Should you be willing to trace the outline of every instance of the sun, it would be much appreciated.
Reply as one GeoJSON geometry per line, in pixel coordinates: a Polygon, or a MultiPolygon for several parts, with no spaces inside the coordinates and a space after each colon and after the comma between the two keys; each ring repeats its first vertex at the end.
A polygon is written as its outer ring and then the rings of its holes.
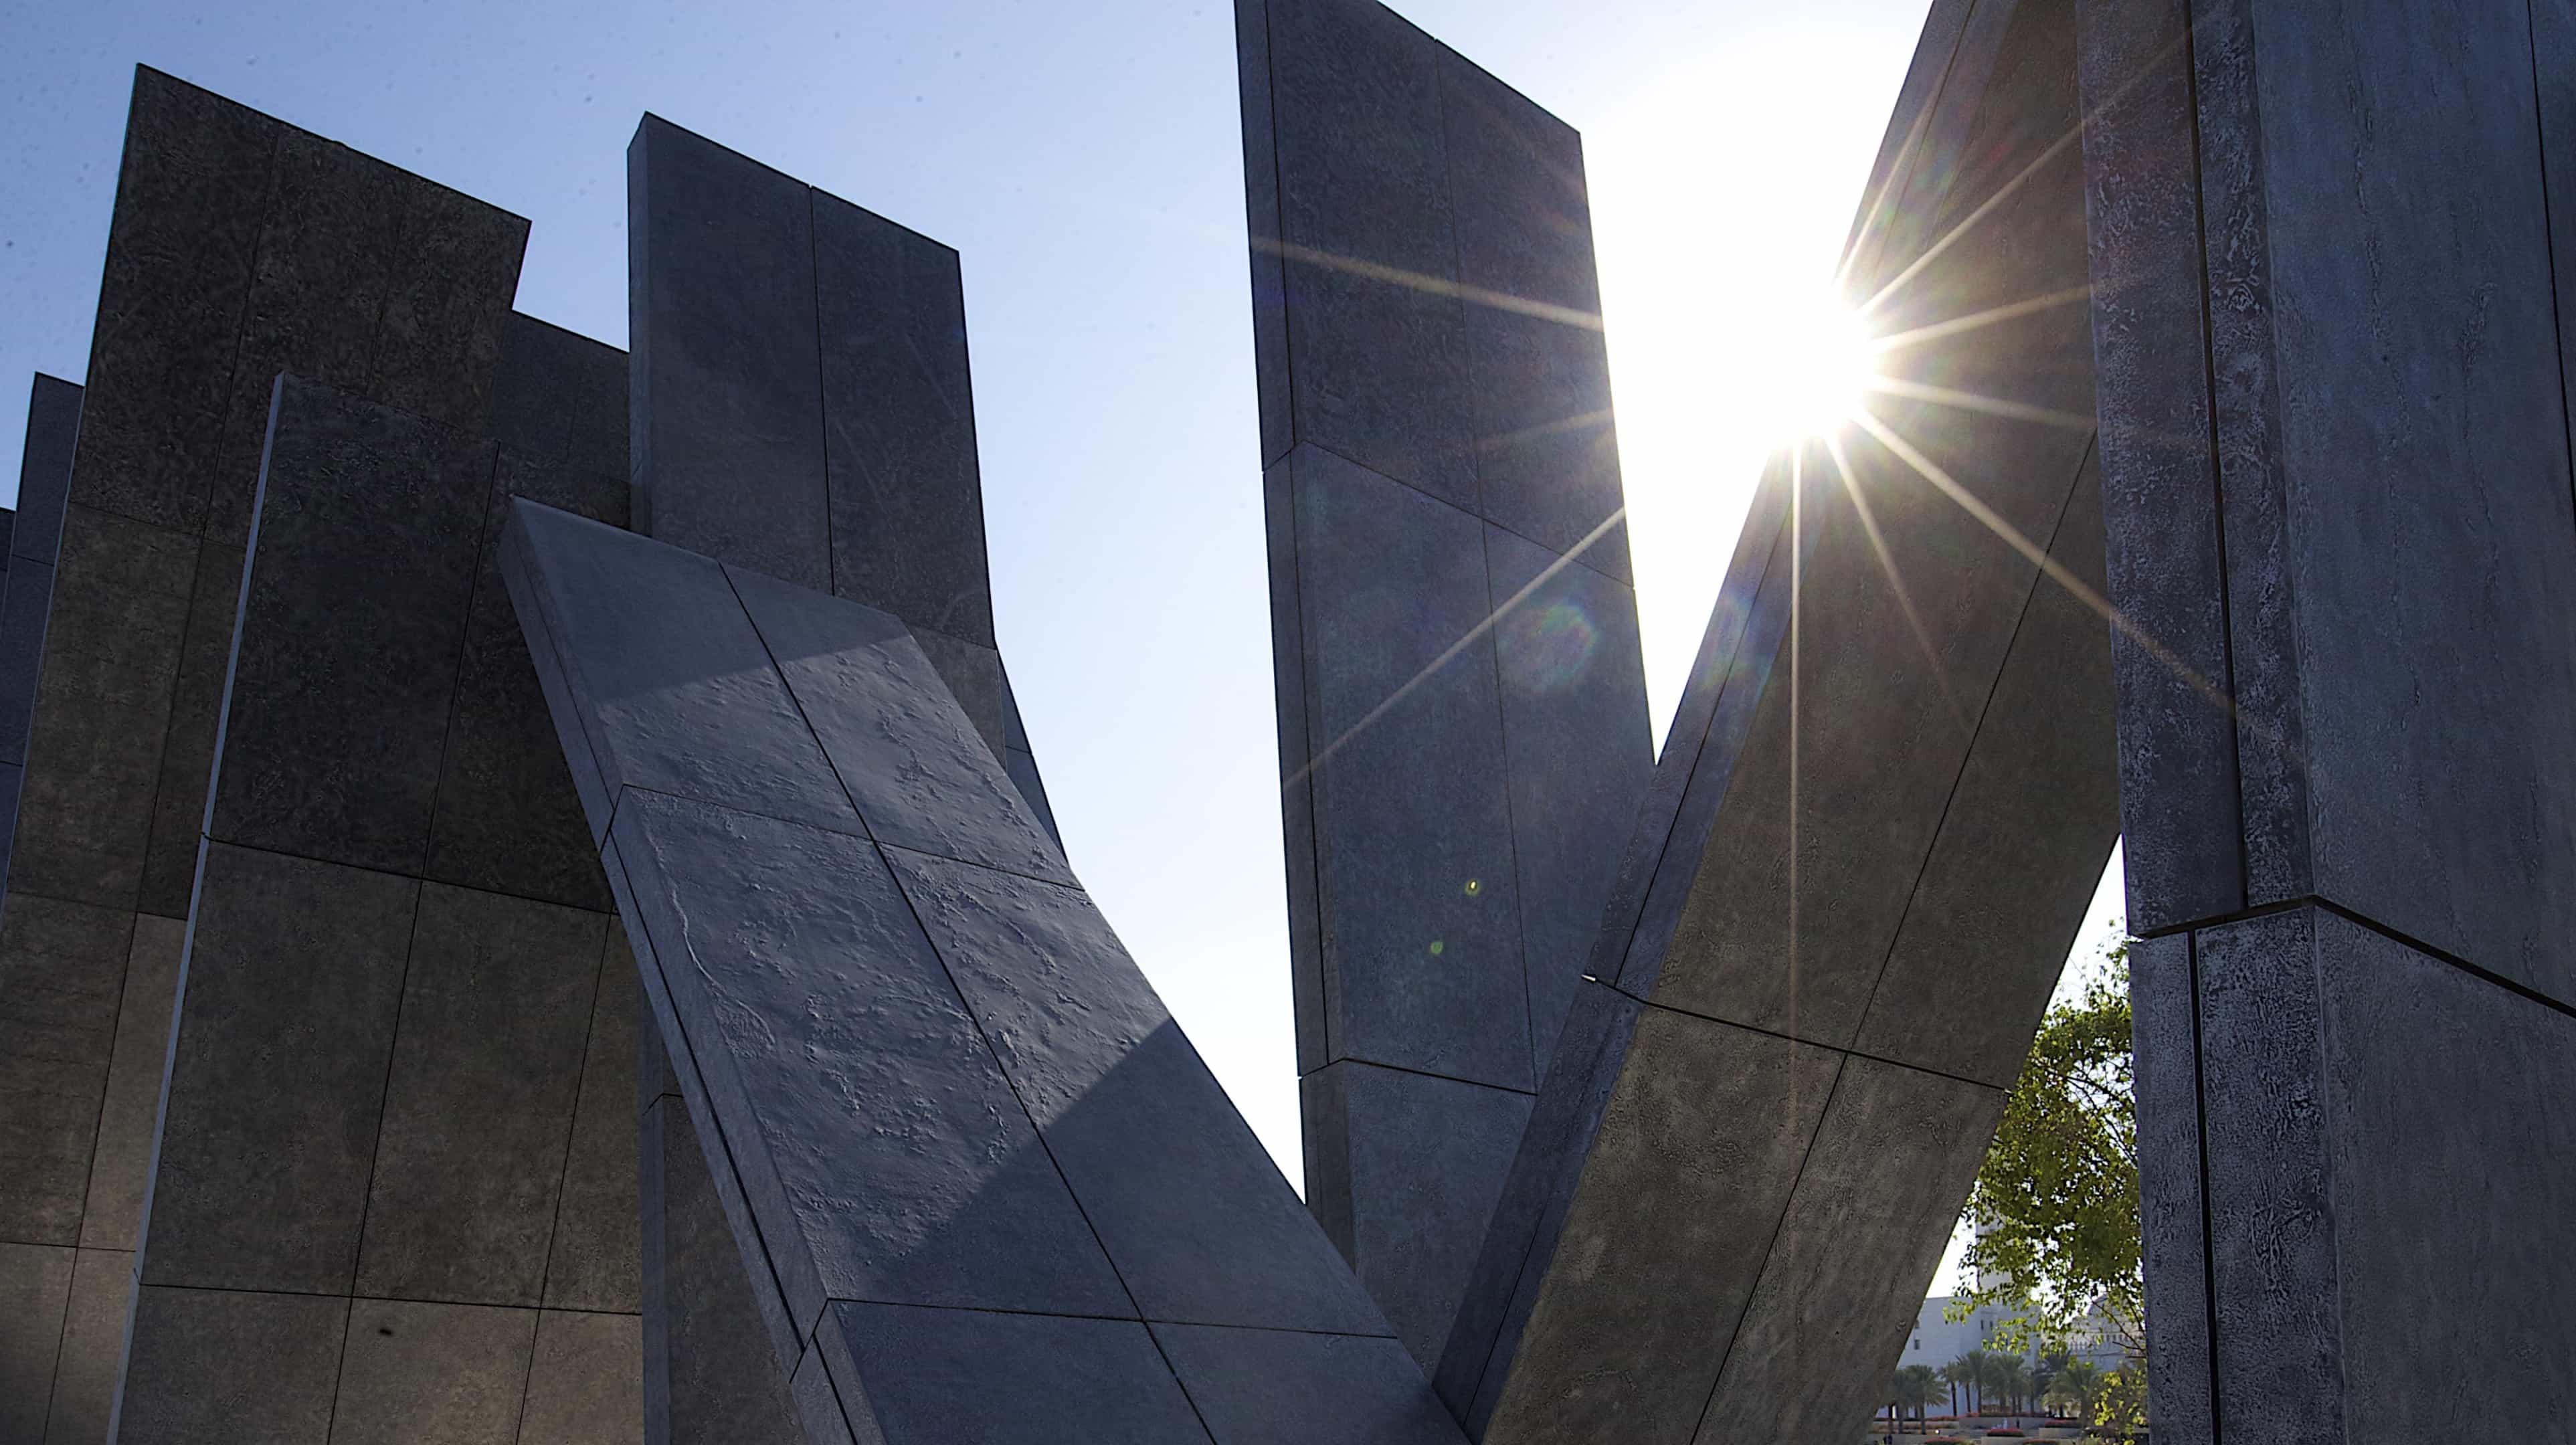
{"type": "Polygon", "coordinates": [[[1764,387],[1771,392],[1770,421],[1777,446],[1835,432],[1859,412],[1877,377],[1877,350],[1862,318],[1828,290],[1783,300],[1769,347],[1772,369],[1764,387]]]}

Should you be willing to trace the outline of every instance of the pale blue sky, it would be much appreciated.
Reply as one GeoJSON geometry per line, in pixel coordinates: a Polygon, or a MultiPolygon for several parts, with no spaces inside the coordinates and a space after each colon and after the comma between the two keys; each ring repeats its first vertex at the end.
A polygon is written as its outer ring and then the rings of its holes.
{"type": "MultiPolygon", "coordinates": [[[[585,0],[179,4],[0,3],[0,436],[14,454],[30,370],[82,377],[133,63],[145,62],[531,218],[520,309],[621,346],[625,335],[623,148],[646,108],[958,247],[963,259],[998,627],[1075,866],[1293,1180],[1298,1154],[1231,8],[1224,0],[679,5],[585,0]]],[[[1584,132],[1655,714],[1667,713],[1728,555],[1776,408],[1760,360],[1764,336],[1832,264],[1909,58],[1926,0],[1409,0],[1407,15],[1584,132]]]]}

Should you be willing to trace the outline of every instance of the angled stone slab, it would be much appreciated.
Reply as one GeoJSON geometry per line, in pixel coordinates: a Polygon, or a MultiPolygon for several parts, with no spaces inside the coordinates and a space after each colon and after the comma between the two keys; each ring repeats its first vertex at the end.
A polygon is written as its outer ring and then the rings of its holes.
{"type": "MultiPolygon", "coordinates": [[[[1861,1427],[1899,1350],[2115,836],[2108,625],[2092,607],[2102,587],[2102,533],[2091,442],[2091,345],[2082,308],[2064,303],[2006,312],[1965,328],[1909,332],[2034,297],[2081,294],[2085,276],[2070,14],[2047,6],[1999,14],[1990,58],[1937,22],[1924,43],[1951,70],[1923,130],[1955,145],[1974,160],[1970,240],[1933,254],[1886,250],[1850,279],[1857,297],[1886,288],[1883,370],[1898,393],[1870,397],[1866,421],[1807,441],[1772,462],[1721,595],[1440,1373],[1443,1396],[1489,1442],[1608,1436],[1681,1443],[1822,1437],[1861,1427]],[[2004,403],[1952,406],[1934,387],[2004,403]]],[[[1915,171],[1952,144],[1917,145],[1886,171],[1880,190],[1930,184],[1915,171]]]]}
{"type": "MultiPolygon", "coordinates": [[[[893,618],[856,604],[740,574],[759,632],[724,672],[763,671],[793,699],[837,764],[800,776],[847,820],[831,829],[627,786],[612,798],[607,855],[676,1077],[745,1263],[812,1439],[1021,1439],[1072,1432],[1205,1438],[1147,1323],[1253,1326],[1309,1337],[1391,1340],[1391,1334],[1075,884],[1012,870],[1035,825],[998,843],[982,820],[1019,800],[918,647],[893,618]],[[895,785],[923,766],[961,770],[940,790],[895,785]],[[969,857],[924,853],[878,839],[927,836],[969,857]]],[[[649,585],[662,570],[694,576],[704,560],[520,502],[508,567],[536,657],[566,657],[565,631],[591,639],[576,661],[584,678],[642,676],[617,647],[653,650],[664,613],[704,604],[707,594],[649,585]],[[629,608],[632,625],[610,634],[584,621],[597,608],[629,608]]],[[[671,702],[549,681],[571,747],[619,756],[619,729],[684,714],[694,735],[722,739],[720,695],[665,671],[671,702]]],[[[1321,1438],[1455,1440],[1416,1370],[1402,1409],[1321,1438]]],[[[724,695],[761,714],[769,691],[739,682],[724,695]]]]}
{"type": "Polygon", "coordinates": [[[1570,128],[1373,0],[1243,0],[1236,6],[1293,953],[1305,1098],[1309,1199],[1422,1362],[1437,1361],[1510,1148],[1511,1122],[1538,1086],[1652,762],[1579,137],[1570,128]],[[1415,1084],[1375,1076],[1386,1069],[1439,1077],[1415,1084]]]}

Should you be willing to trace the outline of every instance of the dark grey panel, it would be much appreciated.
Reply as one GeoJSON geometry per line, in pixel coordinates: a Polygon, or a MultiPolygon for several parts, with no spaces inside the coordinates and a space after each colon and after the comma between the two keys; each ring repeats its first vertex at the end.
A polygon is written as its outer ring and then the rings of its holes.
{"type": "MultiPolygon", "coordinates": [[[[2117,836],[2118,806],[2109,624],[2088,605],[2051,578],[2040,577],[2026,609],[1858,1032],[1858,1051],[2006,1089],[2018,1076],[2117,836]]],[[[2099,595],[2103,550],[2099,478],[2089,464],[2078,479],[2051,555],[2099,595]]]]}
{"type": "Polygon", "coordinates": [[[680,1100],[666,1099],[646,1112],[643,1120],[648,1281],[642,1331],[648,1445],[687,1445],[691,1442],[738,1441],[746,1445],[786,1445],[798,1440],[795,1403],[789,1396],[789,1370],[764,1327],[743,1252],[727,1220],[705,1150],[680,1100]]]}
{"type": "Polygon", "coordinates": [[[1000,757],[1009,747],[1009,696],[998,651],[990,646],[963,641],[926,627],[914,625],[909,630],[963,709],[976,732],[995,756],[1000,757]]]}
{"type": "Polygon", "coordinates": [[[1088,898],[1076,890],[888,847],[896,878],[985,1035],[1128,1290],[1147,1319],[1375,1334],[1387,1326],[1286,1183],[1088,898]]]}
{"type": "Polygon", "coordinates": [[[433,879],[607,911],[611,906],[592,841],[500,570],[500,548],[511,496],[525,497],[618,527],[625,521],[628,492],[623,478],[528,462],[503,449],[496,463],[493,502],[488,511],[439,783],[426,872],[433,879]]]}
{"type": "Polygon", "coordinates": [[[605,919],[598,913],[430,883],[421,887],[372,1172],[355,1293],[370,1296],[534,1307],[541,1298],[599,975],[605,919]]]}
{"type": "MultiPolygon", "coordinates": [[[[503,450],[530,464],[610,478],[622,493],[629,484],[627,353],[514,310],[504,319],[487,430],[503,450]]],[[[617,508],[621,523],[627,501],[621,495],[617,508]]]]}
{"type": "Polygon", "coordinates": [[[1342,1060],[1301,1079],[1301,1106],[1310,1130],[1322,1133],[1307,1149],[1312,1176],[1309,1202],[1425,1373],[1437,1365],[1534,1100],[1529,1094],[1342,1060]]]}
{"type": "Polygon", "coordinates": [[[541,1310],[518,1439],[532,1445],[635,1445],[643,1430],[637,1373],[639,1321],[633,1314],[572,1312],[541,1310]]]}
{"type": "Polygon", "coordinates": [[[1062,838],[1032,752],[1019,749],[1007,749],[1000,755],[1006,772],[1040,827],[1061,852],[1062,838]]]}
{"type": "Polygon", "coordinates": [[[812,1320],[827,1297],[1120,1316],[1133,1308],[876,849],[861,838],[630,790],[620,805],[614,840],[627,875],[620,904],[659,962],[647,990],[667,990],[693,1061],[674,1065],[699,1071],[796,1320],[812,1320]]]}
{"type": "Polygon", "coordinates": [[[1319,1440],[1367,1441],[1374,1445],[1456,1445],[1465,1439],[1400,1345],[1390,1340],[1156,1323],[1151,1332],[1216,1445],[1300,1445],[1319,1440]]]}
{"type": "Polygon", "coordinates": [[[2576,1359],[2563,1345],[2576,1337],[2576,1266],[2557,1231],[2541,1224],[2576,1214],[2576,1166],[2567,1145],[2576,1135],[2576,1020],[2329,913],[2314,921],[2322,995],[2322,1122],[2331,1143],[2336,1263],[2348,1282],[2340,1295],[2341,1363],[2349,1419],[2375,1433],[2437,1435],[2456,1414],[2422,1375],[2427,1360],[2511,1360],[2516,1387],[2481,1411],[2485,1428],[2544,1438],[2576,1417],[2576,1359]],[[2364,1290],[2419,1302],[2403,1312],[2374,1307],[2364,1290]],[[2474,1201],[2463,1205],[2460,1182],[2474,1179],[2474,1201]]]}
{"type": "Polygon", "coordinates": [[[0,760],[23,764],[27,755],[27,745],[53,592],[54,565],[25,558],[13,558],[0,585],[0,760]]]}
{"type": "Polygon", "coordinates": [[[130,1251],[137,1248],[145,1196],[151,1172],[186,926],[178,920],[136,914],[117,1018],[114,1045],[98,1118],[98,1132],[83,1210],[81,1240],[86,1247],[130,1251]]]}
{"type": "Polygon", "coordinates": [[[608,922],[564,1170],[561,1202],[546,1260],[544,1303],[550,1309],[619,1312],[639,1311],[639,1242],[637,1144],[634,1123],[638,1056],[637,1025],[643,1008],[635,964],[613,915],[608,922]]]}
{"type": "Polygon", "coordinates": [[[1611,887],[1654,764],[1635,603],[1631,590],[1578,563],[1568,563],[1519,537],[1490,525],[1484,530],[1496,618],[1494,638],[1510,789],[1513,857],[1520,885],[1533,1078],[1545,1074],[1573,990],[1590,959],[1611,887]]]}
{"type": "Polygon", "coordinates": [[[657,538],[809,586],[829,587],[831,580],[812,208],[808,187],[648,113],[628,148],[631,460],[637,491],[636,526],[657,538]]]}
{"type": "Polygon", "coordinates": [[[376,868],[417,874],[424,862],[459,662],[460,628],[470,598],[480,525],[490,496],[491,446],[407,416],[288,378],[280,380],[257,539],[246,585],[224,717],[221,767],[206,825],[214,838],[376,868]]]}
{"type": "Polygon", "coordinates": [[[722,566],[711,560],[532,503],[514,502],[501,565],[595,838],[604,834],[617,788],[645,789],[850,831],[860,825],[813,734],[774,669],[722,566]]]}
{"type": "Polygon", "coordinates": [[[830,492],[831,590],[925,627],[988,647],[994,644],[961,280],[955,251],[847,202],[814,191],[812,261],[819,313],[823,434],[830,492]]]}
{"type": "MultiPolygon", "coordinates": [[[[2460,18],[2357,11],[2299,0],[2253,11],[2269,266],[2278,391],[2269,395],[2292,554],[2283,559],[2296,683],[2305,705],[2302,767],[2317,891],[2427,943],[2576,1006],[2576,761],[2562,721],[2576,710],[2576,515],[2571,515],[2565,403],[2551,296],[2553,276],[2534,109],[2531,14],[2495,12],[2460,18]],[[2402,107],[2409,123],[2391,128],[2378,118],[2402,107]]],[[[2232,578],[2230,599],[2258,595],[2232,578]]]]}
{"type": "Polygon", "coordinates": [[[227,539],[246,538],[252,526],[274,380],[282,372],[352,394],[368,395],[376,322],[390,293],[404,189],[402,173],[382,161],[288,126],[279,135],[226,397],[222,450],[208,479],[203,533],[227,539]]]}
{"type": "Polygon", "coordinates": [[[28,424],[9,546],[12,564],[21,559],[53,565],[57,557],[72,476],[83,403],[83,387],[39,372],[32,380],[28,412],[28,424]]]}
{"type": "Polygon", "coordinates": [[[1264,87],[1277,152],[1279,247],[1282,252],[1294,442],[1321,446],[1463,508],[1477,506],[1474,410],[1464,304],[1457,295],[1458,244],[1441,126],[1441,48],[1374,0],[1260,0],[1242,7],[1240,24],[1266,23],[1267,75],[1246,74],[1247,95],[1264,87]]]}
{"type": "Polygon", "coordinates": [[[885,613],[730,567],[727,571],[768,652],[751,658],[774,663],[871,835],[881,842],[1070,884],[1067,866],[961,710],[923,704],[946,686],[899,621],[885,613]]]}
{"type": "Polygon", "coordinates": [[[2132,1039],[2148,1351],[2157,1366],[2149,1381],[2154,1419],[2193,1438],[2213,1438],[2210,1311],[2207,1270],[2207,1221],[2203,1205],[2197,1010],[2190,934],[2136,940],[2129,952],[2132,1039]]]}
{"type": "Polygon", "coordinates": [[[90,1445],[108,1438],[135,1297],[132,1253],[126,1250],[78,1249],[44,1438],[48,1445],[90,1445]]]}
{"type": "Polygon", "coordinates": [[[330,1431],[335,1388],[351,1303],[341,1298],[146,1285],[134,1313],[132,1359],[124,1389],[116,1439],[123,1445],[324,1445],[330,1431]]]}
{"type": "Polygon", "coordinates": [[[1718,1384],[1692,1438],[1705,1443],[1855,1439],[1904,1349],[1904,1344],[2004,1106],[2002,1091],[1855,1056],[1847,1059],[1766,1253],[1762,1276],[1727,1347],[1718,1384]]]}
{"type": "Polygon", "coordinates": [[[271,165],[284,125],[147,67],[137,67],[89,366],[72,499],[124,518],[194,534],[203,524],[206,488],[220,466],[234,365],[268,194],[271,165]]]}
{"type": "Polygon", "coordinates": [[[72,1286],[76,1250],[71,1248],[0,1241],[0,1439],[38,1443],[44,1438],[65,1314],[72,1286]]]}
{"type": "Polygon", "coordinates": [[[1488,635],[1443,658],[1451,647],[1474,634],[1490,612],[1482,522],[1311,446],[1290,457],[1309,757],[1302,761],[1319,843],[1313,856],[1324,917],[1323,956],[1298,963],[1321,971],[1331,1058],[1358,1058],[1507,1087],[1531,1089],[1518,908],[1493,648],[1488,635]]]}
{"type": "MultiPolygon", "coordinates": [[[[1277,741],[1297,1063],[1300,1074],[1322,1068],[1333,1055],[1327,1004],[1315,809],[1316,793],[1306,766],[1316,750],[1332,739],[1316,737],[1315,694],[1308,677],[1314,661],[1306,649],[1298,546],[1297,497],[1293,464],[1284,458],[1264,469],[1263,491],[1277,741]]],[[[1334,1185],[1318,1172],[1310,1149],[1305,1172],[1309,1200],[1334,1185]]],[[[1259,15],[1257,3],[1239,6],[1239,24],[1259,15]]]]}
{"type": "Polygon", "coordinates": [[[2228,1437],[2337,1438],[2345,1406],[2336,1293],[2338,1244],[2322,1076],[2315,910],[2302,908],[2199,930],[2193,939],[2200,993],[2203,1177],[2215,1322],[2212,1343],[2215,1415],[2228,1437]]]}
{"type": "Polygon", "coordinates": [[[1205,1445],[1209,1438],[1143,1324],[1137,1322],[836,1303],[818,1341],[826,1352],[842,1352],[852,1366],[836,1378],[865,1380],[864,1401],[884,1439],[922,1445],[1050,1445],[1077,1428],[1085,1438],[1153,1445],[1205,1445]]]}
{"type": "Polygon", "coordinates": [[[461,1304],[362,1299],[349,1302],[346,1338],[330,1420],[330,1441],[360,1445],[512,1445],[517,1439],[538,1317],[536,1311],[461,1304]]]}
{"type": "Polygon", "coordinates": [[[1279,158],[1272,108],[1267,0],[1236,0],[1235,13],[1240,107],[1250,246],[1251,290],[1262,464],[1266,467],[1278,461],[1293,443],[1285,284],[1285,259],[1279,254],[1280,222],[1279,158]]]}
{"type": "Polygon", "coordinates": [[[1717,1382],[1719,1363],[1748,1306],[1766,1261],[1748,1242],[1770,1239],[1778,1228],[1844,1057],[1834,1051],[1649,1007],[1639,1020],[1616,1086],[1611,1092],[1549,1269],[1517,1342],[1517,1350],[1479,1438],[1622,1439],[1646,1445],[1687,1442],[1717,1382]],[[1616,1256],[1617,1268],[1567,1268],[1566,1261],[1603,1261],[1616,1256]]]}
{"type": "Polygon", "coordinates": [[[0,1113],[0,1239],[32,1244],[74,1245],[80,1241],[84,1199],[110,1066],[132,932],[132,915],[15,890],[0,926],[0,1093],[9,1103],[0,1113]]]}
{"type": "Polygon", "coordinates": [[[239,537],[215,537],[200,543],[174,677],[166,682],[170,712],[162,734],[148,845],[137,904],[143,912],[184,919],[194,883],[197,846],[203,831],[220,721],[233,658],[247,543],[239,537]]]}
{"type": "Polygon", "coordinates": [[[1582,1164],[1620,1074],[1643,1004],[1605,984],[1587,979],[1576,990],[1545,1087],[1533,1102],[1502,1190],[1490,1210],[1481,1246],[1455,1309],[1455,1320],[1436,1368],[1435,1385],[1445,1404],[1480,1437],[1510,1372],[1529,1316],[1556,1250],[1569,1206],[1582,1177],[1582,1164]]]}
{"type": "Polygon", "coordinates": [[[1630,578],[1625,529],[1612,521],[1623,505],[1580,140],[1574,131],[1497,79],[1444,48],[1440,55],[1440,114],[1458,247],[1458,279],[1475,291],[1464,311],[1473,389],[1481,514],[1562,556],[1583,547],[1580,561],[1624,582],[1630,578]]]}
{"type": "MultiPolygon", "coordinates": [[[[2140,4],[2079,0],[2078,71],[2090,117],[2084,139],[2103,484],[2109,548],[2108,599],[2138,630],[2115,635],[2113,651],[2119,710],[2122,823],[2129,927],[2143,932],[2234,912],[2245,903],[2234,720],[2202,687],[2232,696],[2222,534],[2208,387],[2199,196],[2201,165],[2185,31],[2191,23],[2182,0],[2140,4]]],[[[2231,142],[2210,157],[2223,177],[2247,156],[2231,142]]]]}
{"type": "Polygon", "coordinates": [[[495,376],[530,223],[457,191],[404,177],[396,252],[370,355],[367,395],[384,403],[465,431],[486,430],[495,376]]]}
{"type": "Polygon", "coordinates": [[[153,818],[162,747],[188,617],[199,547],[193,536],[94,510],[74,502],[68,511],[28,752],[45,760],[25,782],[9,880],[12,895],[39,894],[130,910],[137,900],[153,818]]]}
{"type": "Polygon", "coordinates": [[[186,964],[183,1012],[177,1035],[153,1190],[145,1278],[157,1284],[338,1293],[350,1289],[419,885],[403,877],[208,842],[186,964]]]}
{"type": "MultiPolygon", "coordinates": [[[[861,1445],[861,1438],[856,1432],[821,1350],[806,1350],[788,1384],[796,1415],[793,1437],[809,1445],[861,1445]]],[[[861,1401],[859,1418],[869,1424],[865,1445],[879,1445],[881,1438],[861,1401]]]]}

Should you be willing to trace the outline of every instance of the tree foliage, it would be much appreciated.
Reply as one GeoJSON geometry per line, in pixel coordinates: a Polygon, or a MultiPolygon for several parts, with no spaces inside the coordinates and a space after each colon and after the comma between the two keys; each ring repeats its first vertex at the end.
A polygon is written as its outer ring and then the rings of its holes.
{"type": "Polygon", "coordinates": [[[2133,1397],[2143,1406],[2144,1315],[2130,1010],[2125,945],[2112,950],[2078,1001],[2053,1008],[2043,1022],[1974,1186],[1967,1213],[1980,1227],[1961,1264],[1977,1283],[1952,1297],[1948,1317],[1963,1320],[1987,1305],[2003,1312],[1992,1342],[2006,1351],[2080,1348],[2107,1334],[2125,1358],[2123,1367],[2105,1379],[2095,1402],[2105,1424],[2143,1424],[2122,1403],[2133,1397]]]}

